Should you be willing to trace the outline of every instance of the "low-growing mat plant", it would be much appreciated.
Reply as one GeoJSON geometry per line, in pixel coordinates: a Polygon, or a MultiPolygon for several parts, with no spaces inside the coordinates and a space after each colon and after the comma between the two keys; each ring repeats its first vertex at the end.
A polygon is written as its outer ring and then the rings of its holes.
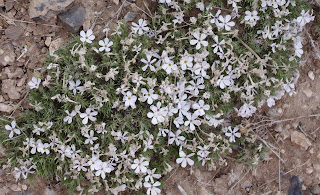
{"type": "Polygon", "coordinates": [[[213,170],[218,166],[226,164],[226,156],[231,155],[241,162],[256,164],[262,154],[262,145],[256,142],[256,134],[251,130],[247,130],[243,125],[242,119],[251,117],[264,103],[270,107],[287,92],[290,96],[295,93],[295,83],[297,79],[297,66],[302,55],[303,27],[314,19],[311,8],[301,1],[287,0],[215,0],[202,2],[189,0],[180,1],[170,0],[159,0],[157,11],[145,19],[139,19],[131,24],[119,20],[116,30],[104,29],[108,36],[101,40],[96,40],[92,30],[80,31],[80,37],[51,54],[40,71],[35,72],[32,79],[28,84],[30,88],[29,102],[31,107],[14,119],[2,117],[0,136],[2,145],[6,148],[5,168],[13,172],[16,179],[25,179],[34,175],[51,178],[66,186],[71,193],[94,193],[101,189],[114,194],[123,191],[138,191],[154,195],[160,193],[162,186],[161,181],[172,169],[174,162],[184,168],[198,165],[213,170]]]}

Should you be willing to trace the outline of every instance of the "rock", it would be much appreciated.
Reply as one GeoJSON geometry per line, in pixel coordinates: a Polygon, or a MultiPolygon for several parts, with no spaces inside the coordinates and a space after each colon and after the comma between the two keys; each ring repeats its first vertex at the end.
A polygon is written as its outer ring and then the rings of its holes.
{"type": "Polygon", "coordinates": [[[0,0],[0,7],[4,7],[5,5],[4,4],[4,0],[0,0]]]}
{"type": "Polygon", "coordinates": [[[5,186],[4,185],[1,189],[0,187],[0,194],[8,194],[9,193],[9,189],[5,186]]]}
{"type": "Polygon", "coordinates": [[[290,179],[290,187],[288,193],[288,195],[302,195],[302,187],[299,177],[295,176],[292,176],[290,179]]]}
{"type": "Polygon", "coordinates": [[[48,20],[51,18],[55,17],[58,14],[62,12],[67,10],[74,2],[76,0],[31,0],[29,6],[29,17],[33,19],[39,18],[47,21],[48,20]]]}
{"type": "Polygon", "coordinates": [[[49,47],[52,40],[52,37],[47,37],[45,41],[45,45],[48,47],[49,47]]]}
{"type": "Polygon", "coordinates": [[[48,188],[46,188],[45,191],[44,195],[55,195],[58,194],[54,191],[48,188]]]}
{"type": "Polygon", "coordinates": [[[119,0],[112,0],[114,4],[115,3],[117,5],[119,5],[119,0]]]}
{"type": "Polygon", "coordinates": [[[125,20],[129,22],[133,21],[135,18],[137,14],[134,12],[128,12],[124,17],[125,20]]]}
{"type": "Polygon", "coordinates": [[[320,186],[318,185],[316,185],[311,188],[311,192],[316,195],[320,194],[320,186]]]}
{"type": "Polygon", "coordinates": [[[311,71],[308,72],[308,77],[313,81],[315,78],[315,76],[313,72],[311,71]]]}
{"type": "Polygon", "coordinates": [[[6,73],[9,79],[21,78],[24,74],[23,69],[21,68],[14,68],[13,71],[15,72],[10,72],[13,70],[8,67],[5,68],[5,73],[6,73]]]}
{"type": "Polygon", "coordinates": [[[308,174],[312,174],[313,172],[313,168],[309,167],[310,168],[306,168],[306,173],[308,174]]]}
{"type": "Polygon", "coordinates": [[[4,98],[1,94],[0,97],[0,103],[4,102],[4,98]]]}
{"type": "Polygon", "coordinates": [[[291,141],[296,144],[298,145],[305,150],[307,150],[309,146],[311,146],[312,145],[308,138],[302,133],[297,131],[294,131],[291,135],[291,141]]]}
{"type": "Polygon", "coordinates": [[[3,103],[0,103],[0,112],[4,112],[9,113],[13,111],[13,106],[3,103]]]}
{"type": "Polygon", "coordinates": [[[24,29],[19,25],[10,25],[5,31],[5,35],[10,39],[16,40],[19,39],[24,32],[24,29]]]}
{"type": "Polygon", "coordinates": [[[55,51],[59,49],[65,42],[62,38],[59,38],[54,40],[50,43],[49,50],[50,51],[55,51]]]}
{"type": "Polygon", "coordinates": [[[59,15],[58,17],[67,28],[68,29],[73,32],[77,32],[83,24],[85,19],[85,16],[86,12],[84,7],[79,6],[71,9],[64,13],[60,14],[59,15]]]}
{"type": "Polygon", "coordinates": [[[16,86],[16,80],[7,79],[2,81],[2,92],[8,94],[9,98],[14,100],[19,99],[20,99],[21,96],[19,92],[21,89],[19,90],[16,86]]]}
{"type": "Polygon", "coordinates": [[[14,61],[15,61],[16,55],[14,52],[14,48],[13,48],[12,44],[8,43],[9,44],[3,44],[5,45],[1,46],[0,51],[0,59],[3,59],[1,60],[0,61],[0,66],[3,65],[1,66],[13,65],[14,61]]]}
{"type": "Polygon", "coordinates": [[[313,92],[309,89],[308,88],[304,88],[306,89],[303,89],[303,93],[309,98],[312,97],[313,92]]]}

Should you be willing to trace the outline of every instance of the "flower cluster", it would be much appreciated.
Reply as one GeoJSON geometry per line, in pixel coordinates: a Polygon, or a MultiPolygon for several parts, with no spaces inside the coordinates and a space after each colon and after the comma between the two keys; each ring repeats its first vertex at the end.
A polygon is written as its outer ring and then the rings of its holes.
{"type": "MultiPolygon", "coordinates": [[[[270,1],[265,0],[255,1],[255,5],[245,0],[227,1],[229,9],[213,4],[196,3],[186,0],[182,3],[172,0],[159,0],[159,9],[152,22],[142,19],[132,23],[129,30],[124,22],[120,22],[114,32],[101,40],[95,40],[92,30],[80,31],[80,39],[52,55],[44,69],[28,83],[31,89],[30,102],[33,108],[25,113],[20,118],[5,125],[6,135],[19,146],[19,150],[9,153],[7,157],[15,159],[9,165],[14,168],[16,178],[25,177],[34,170],[54,175],[57,179],[71,188],[80,192],[93,193],[102,188],[114,194],[127,190],[140,190],[144,188],[147,194],[157,195],[162,191],[160,178],[172,170],[172,159],[183,168],[197,164],[213,169],[219,164],[226,164],[224,156],[231,153],[235,142],[245,145],[251,140],[249,132],[241,132],[240,119],[251,117],[265,102],[271,108],[286,92],[293,96],[297,77],[294,68],[303,53],[302,38],[301,34],[303,27],[314,19],[310,10],[298,8],[293,0],[270,1]],[[200,14],[186,17],[194,5],[200,14]],[[83,185],[82,180],[88,180],[92,185],[83,185]]],[[[10,147],[10,143],[6,142],[5,147],[10,147]]]]}

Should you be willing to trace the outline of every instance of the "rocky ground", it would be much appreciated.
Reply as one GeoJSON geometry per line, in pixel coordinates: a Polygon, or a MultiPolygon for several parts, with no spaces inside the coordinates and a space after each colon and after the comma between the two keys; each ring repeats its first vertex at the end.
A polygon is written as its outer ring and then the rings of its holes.
{"type": "MultiPolygon", "coordinates": [[[[320,65],[319,51],[320,44],[316,33],[311,30],[306,31],[305,45],[307,50],[305,59],[300,70],[300,76],[297,87],[297,93],[291,97],[287,96],[277,103],[272,109],[264,108],[257,117],[257,121],[266,120],[272,121],[273,125],[264,124],[259,130],[260,141],[270,150],[268,154],[259,165],[252,167],[236,163],[230,158],[227,166],[222,166],[213,171],[209,171],[204,168],[182,169],[177,166],[168,177],[162,179],[166,186],[163,190],[163,194],[186,194],[190,195],[197,194],[235,194],[239,195],[244,194],[293,194],[302,190],[304,194],[320,194],[320,142],[318,141],[320,133],[320,124],[318,115],[320,111],[320,65]]],[[[26,85],[31,78],[34,71],[42,67],[43,61],[49,52],[55,50],[72,38],[73,33],[77,33],[81,29],[87,30],[91,27],[98,38],[103,36],[103,29],[108,27],[112,28],[117,20],[125,17],[128,21],[137,20],[136,16],[146,18],[143,12],[146,6],[150,6],[151,2],[141,0],[131,1],[109,0],[104,1],[90,0],[0,0],[0,60],[0,115],[4,114],[14,116],[29,106],[26,100],[28,93],[26,85]]],[[[29,194],[42,195],[67,194],[66,189],[45,179],[35,178],[33,182],[25,181],[16,183],[11,175],[0,169],[0,194],[15,194],[24,195],[29,194]]],[[[5,155],[0,147],[0,157],[5,155]]]]}

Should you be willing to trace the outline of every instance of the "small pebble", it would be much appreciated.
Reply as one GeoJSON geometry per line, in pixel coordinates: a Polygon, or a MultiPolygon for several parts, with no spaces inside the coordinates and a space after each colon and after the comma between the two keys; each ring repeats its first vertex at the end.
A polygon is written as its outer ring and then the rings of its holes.
{"type": "Polygon", "coordinates": [[[315,78],[315,76],[313,72],[311,71],[308,72],[308,77],[313,81],[315,78]]]}
{"type": "Polygon", "coordinates": [[[311,188],[311,192],[316,195],[320,194],[320,186],[318,185],[316,185],[311,188]]]}

